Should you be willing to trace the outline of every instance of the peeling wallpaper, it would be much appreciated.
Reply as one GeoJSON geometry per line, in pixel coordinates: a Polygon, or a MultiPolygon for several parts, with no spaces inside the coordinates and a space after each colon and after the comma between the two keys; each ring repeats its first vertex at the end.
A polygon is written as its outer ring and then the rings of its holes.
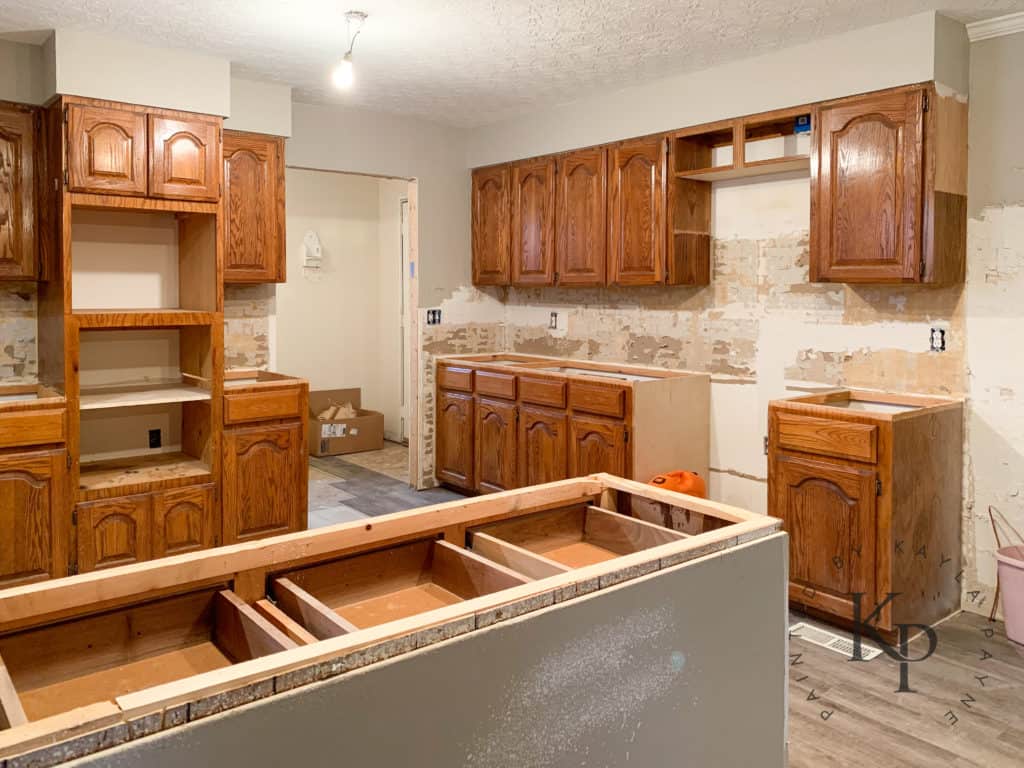
{"type": "Polygon", "coordinates": [[[37,374],[37,286],[33,283],[0,283],[0,382],[11,384],[36,382],[37,374]]]}
{"type": "Polygon", "coordinates": [[[225,285],[224,292],[225,351],[225,368],[229,370],[237,368],[267,368],[270,363],[269,332],[270,319],[275,313],[275,286],[271,284],[253,285],[225,285]]]}

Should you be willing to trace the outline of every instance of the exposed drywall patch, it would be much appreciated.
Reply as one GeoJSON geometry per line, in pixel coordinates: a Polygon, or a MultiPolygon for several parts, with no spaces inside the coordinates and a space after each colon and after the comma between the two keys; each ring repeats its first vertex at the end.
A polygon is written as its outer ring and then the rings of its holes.
{"type": "Polygon", "coordinates": [[[0,378],[6,383],[34,383],[37,378],[37,288],[35,283],[0,283],[0,378]]]}
{"type": "Polygon", "coordinates": [[[239,368],[251,368],[266,369],[270,363],[269,334],[271,318],[276,312],[275,303],[275,286],[268,284],[253,285],[224,285],[225,367],[228,370],[239,368]]]}

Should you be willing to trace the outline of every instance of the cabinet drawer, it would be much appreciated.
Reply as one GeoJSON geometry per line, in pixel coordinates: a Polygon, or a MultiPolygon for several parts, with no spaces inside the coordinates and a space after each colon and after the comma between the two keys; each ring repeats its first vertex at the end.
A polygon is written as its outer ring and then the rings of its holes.
{"type": "Polygon", "coordinates": [[[820,418],[788,413],[778,413],[776,417],[777,441],[781,448],[875,463],[877,456],[877,427],[873,425],[820,418]]]}
{"type": "Polygon", "coordinates": [[[626,388],[615,385],[603,385],[572,381],[569,387],[569,403],[571,408],[576,411],[583,411],[622,419],[625,413],[626,388]]]}
{"type": "Polygon", "coordinates": [[[519,383],[520,398],[523,402],[541,405],[546,405],[558,408],[564,408],[566,404],[566,382],[561,380],[519,376],[519,383]]]}
{"type": "Polygon", "coordinates": [[[476,380],[475,385],[478,394],[512,400],[516,399],[516,379],[514,375],[484,371],[477,371],[475,376],[476,380]]]}
{"type": "Polygon", "coordinates": [[[438,384],[441,388],[445,389],[469,392],[473,392],[473,370],[468,368],[443,365],[438,367],[438,384]]]}
{"type": "Polygon", "coordinates": [[[0,416],[0,448],[58,443],[65,442],[65,412],[61,409],[15,412],[0,416]]]}
{"type": "Polygon", "coordinates": [[[271,390],[261,392],[225,393],[224,424],[234,424],[304,416],[301,412],[301,388],[292,388],[271,390]]]}

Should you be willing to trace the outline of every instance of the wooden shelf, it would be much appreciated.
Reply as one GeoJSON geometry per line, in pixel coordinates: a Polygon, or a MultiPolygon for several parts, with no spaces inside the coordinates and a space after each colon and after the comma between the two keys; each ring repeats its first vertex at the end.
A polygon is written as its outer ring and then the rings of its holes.
{"type": "Polygon", "coordinates": [[[82,463],[80,470],[79,499],[83,500],[140,493],[158,489],[197,484],[213,480],[210,467],[200,459],[178,452],[170,453],[146,454],[135,456],[82,463]]]}
{"type": "Polygon", "coordinates": [[[132,329],[211,325],[219,321],[218,313],[207,311],[175,308],[167,309],[105,309],[73,310],[72,314],[77,320],[80,329],[132,329]]]}
{"type": "Polygon", "coordinates": [[[95,410],[111,408],[118,408],[211,400],[210,391],[194,383],[179,380],[175,382],[157,382],[127,385],[83,388],[80,394],[80,410],[95,410]]]}
{"type": "Polygon", "coordinates": [[[676,178],[704,181],[717,181],[741,178],[746,178],[788,172],[809,170],[810,160],[807,155],[790,157],[782,157],[750,162],[740,167],[728,166],[675,173],[676,178]]]}
{"type": "Polygon", "coordinates": [[[218,204],[210,202],[199,202],[161,199],[120,195],[111,195],[84,193],[70,193],[72,207],[105,210],[119,210],[141,212],[198,213],[214,215],[218,212],[218,204]]]}

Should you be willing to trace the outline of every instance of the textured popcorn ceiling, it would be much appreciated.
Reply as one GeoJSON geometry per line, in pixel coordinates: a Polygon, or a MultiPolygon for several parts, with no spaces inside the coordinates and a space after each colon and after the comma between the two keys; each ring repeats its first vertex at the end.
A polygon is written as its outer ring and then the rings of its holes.
{"type": "Polygon", "coordinates": [[[929,10],[940,10],[964,22],[1024,9],[1024,0],[618,0],[211,0],[0,0],[0,34],[23,33],[60,27],[85,28],[164,46],[187,48],[231,59],[235,75],[291,84],[299,100],[337,103],[425,118],[452,125],[473,126],[494,122],[542,106],[574,100],[590,91],[686,71],[929,10]],[[329,72],[343,51],[345,9],[361,9],[371,14],[356,47],[357,85],[343,95],[330,88],[329,72]]]}

